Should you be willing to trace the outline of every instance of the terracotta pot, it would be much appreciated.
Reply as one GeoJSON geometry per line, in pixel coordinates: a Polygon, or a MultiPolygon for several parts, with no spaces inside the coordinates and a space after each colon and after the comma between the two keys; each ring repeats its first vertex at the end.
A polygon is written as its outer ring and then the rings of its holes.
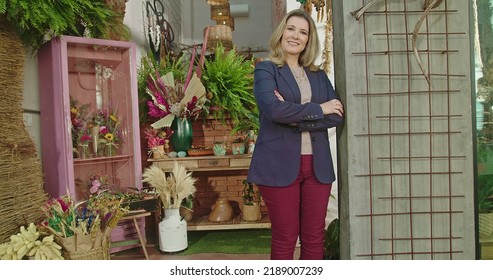
{"type": "Polygon", "coordinates": [[[226,198],[218,198],[213,206],[212,205],[212,210],[208,217],[208,220],[214,222],[223,222],[231,220],[233,217],[233,209],[228,199],[226,198]]]}

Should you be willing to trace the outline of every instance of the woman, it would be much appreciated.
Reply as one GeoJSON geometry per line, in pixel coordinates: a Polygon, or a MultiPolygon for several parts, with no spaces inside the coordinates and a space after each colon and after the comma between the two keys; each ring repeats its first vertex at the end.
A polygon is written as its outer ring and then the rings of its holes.
{"type": "Polygon", "coordinates": [[[271,259],[293,259],[294,251],[299,236],[301,243],[300,259],[323,259],[323,236],[325,225],[325,219],[332,183],[335,179],[327,129],[343,123],[343,105],[337,98],[336,94],[325,72],[313,64],[319,52],[319,42],[314,21],[309,14],[301,10],[293,10],[287,14],[273,33],[270,40],[270,60],[257,63],[254,74],[254,92],[260,115],[260,129],[252,159],[247,180],[258,185],[268,209],[272,231],[271,259]]]}

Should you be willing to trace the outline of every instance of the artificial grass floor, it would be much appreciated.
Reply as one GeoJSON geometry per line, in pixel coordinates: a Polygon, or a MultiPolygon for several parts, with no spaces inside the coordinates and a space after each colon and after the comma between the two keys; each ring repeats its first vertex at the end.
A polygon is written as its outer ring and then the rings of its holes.
{"type": "Polygon", "coordinates": [[[270,229],[244,229],[242,230],[230,230],[208,231],[188,231],[188,248],[184,251],[177,255],[189,255],[201,253],[214,253],[237,254],[270,254],[271,233],[270,229]]]}

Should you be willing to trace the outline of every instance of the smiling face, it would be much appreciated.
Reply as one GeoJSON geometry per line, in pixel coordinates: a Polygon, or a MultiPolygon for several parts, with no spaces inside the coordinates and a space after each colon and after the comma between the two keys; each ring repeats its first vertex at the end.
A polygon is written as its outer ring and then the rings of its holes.
{"type": "Polygon", "coordinates": [[[282,36],[281,43],[282,48],[286,55],[287,60],[293,62],[297,64],[298,58],[300,54],[305,48],[309,38],[309,24],[307,20],[301,17],[296,16],[292,16],[287,20],[285,29],[282,36]]]}

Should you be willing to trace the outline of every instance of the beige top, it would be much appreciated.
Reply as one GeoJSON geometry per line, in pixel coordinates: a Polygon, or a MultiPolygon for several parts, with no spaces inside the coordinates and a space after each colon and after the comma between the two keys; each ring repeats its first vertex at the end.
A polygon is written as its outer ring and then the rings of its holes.
{"type": "MultiPolygon", "coordinates": [[[[290,68],[298,84],[301,94],[301,104],[303,104],[311,101],[312,91],[311,93],[311,88],[310,84],[303,67],[298,67],[294,68],[290,68]]],[[[312,155],[312,145],[310,135],[308,131],[301,132],[301,155],[312,155]]]]}

